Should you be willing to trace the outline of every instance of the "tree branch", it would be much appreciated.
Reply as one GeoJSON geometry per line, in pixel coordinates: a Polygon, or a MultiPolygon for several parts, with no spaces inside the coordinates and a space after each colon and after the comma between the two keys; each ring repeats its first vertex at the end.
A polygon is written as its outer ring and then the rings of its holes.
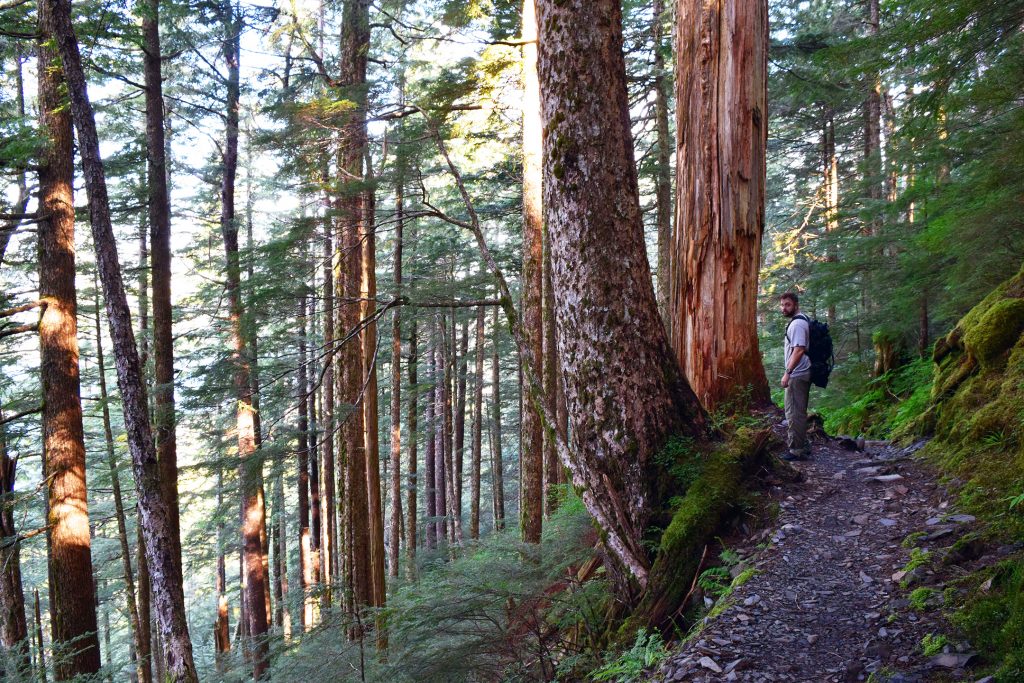
{"type": "Polygon", "coordinates": [[[0,419],[0,425],[3,425],[29,415],[41,413],[43,409],[43,405],[40,405],[33,408],[21,411],[7,416],[0,419]]]}

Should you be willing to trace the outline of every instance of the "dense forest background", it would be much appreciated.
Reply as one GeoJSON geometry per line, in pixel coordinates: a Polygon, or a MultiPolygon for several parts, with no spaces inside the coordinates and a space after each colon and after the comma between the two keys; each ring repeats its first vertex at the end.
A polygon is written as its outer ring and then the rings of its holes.
{"type": "MultiPolygon", "coordinates": [[[[161,654],[186,650],[201,680],[581,679],[605,663],[617,578],[596,567],[598,534],[560,464],[556,432],[565,437],[548,234],[531,209],[539,132],[527,63],[538,58],[522,3],[502,0],[265,3],[199,1],[75,2],[71,9],[93,108],[143,394],[134,395],[157,433],[148,471],[133,450],[121,365],[84,179],[77,169],[91,152],[77,131],[72,262],[55,260],[39,226],[57,213],[42,169],[53,169],[52,150],[71,148],[70,109],[45,11],[33,0],[0,2],[0,451],[3,459],[4,672],[28,681],[92,673],[108,680],[189,680],[161,654]],[[55,401],[42,402],[53,368],[38,303],[69,266],[76,296],[85,476],[70,483],[88,503],[66,561],[50,540],[48,498],[59,465],[43,463],[55,401]],[[177,499],[164,530],[180,527],[179,566],[150,567],[139,509],[177,499]],[[185,642],[166,643],[155,586],[178,575],[184,603],[185,642]],[[83,642],[61,636],[55,621],[92,624],[83,642]],[[523,370],[516,322],[521,315],[533,359],[523,370]],[[53,611],[62,589],[82,595],[71,612],[53,611]],[[146,507],[137,482],[161,472],[146,507]],[[96,638],[95,667],[75,653],[96,638]],[[342,225],[359,212],[359,233],[342,225]]],[[[774,399],[779,402],[783,321],[777,314],[777,294],[798,291],[805,312],[829,322],[838,362],[829,388],[811,397],[829,433],[884,436],[925,410],[932,388],[932,345],[1024,262],[1024,4],[1016,0],[773,0],[769,4],[765,209],[756,315],[761,350],[774,399]]],[[[661,310],[668,316],[678,114],[674,70],[677,7],[688,3],[623,1],[623,47],[633,150],[649,264],[661,310]]],[[[708,409],[715,424],[728,431],[749,418],[743,391],[708,409]]]]}

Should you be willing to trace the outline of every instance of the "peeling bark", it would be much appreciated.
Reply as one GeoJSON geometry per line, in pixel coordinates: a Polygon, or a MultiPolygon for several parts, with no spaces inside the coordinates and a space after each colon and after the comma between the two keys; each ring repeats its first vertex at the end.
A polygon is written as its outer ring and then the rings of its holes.
{"type": "Polygon", "coordinates": [[[672,330],[671,341],[687,379],[708,412],[745,393],[754,404],[767,404],[771,399],[758,345],[756,312],[762,236],[764,231],[767,127],[767,1],[747,2],[723,0],[708,4],[692,0],[677,0],[677,221],[671,252],[671,288],[668,311],[672,330]]]}

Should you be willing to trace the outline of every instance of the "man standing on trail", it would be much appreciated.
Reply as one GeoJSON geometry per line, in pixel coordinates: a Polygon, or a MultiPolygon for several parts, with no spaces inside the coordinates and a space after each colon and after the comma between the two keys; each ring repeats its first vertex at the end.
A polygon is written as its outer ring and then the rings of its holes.
{"type": "Polygon", "coordinates": [[[781,386],[785,388],[785,397],[784,404],[787,423],[787,443],[789,450],[782,457],[786,460],[806,460],[810,458],[810,448],[807,438],[807,412],[811,378],[811,363],[807,353],[810,339],[810,327],[807,317],[799,313],[799,298],[794,292],[786,292],[780,296],[780,309],[783,316],[789,319],[784,344],[785,371],[781,380],[781,386]]]}

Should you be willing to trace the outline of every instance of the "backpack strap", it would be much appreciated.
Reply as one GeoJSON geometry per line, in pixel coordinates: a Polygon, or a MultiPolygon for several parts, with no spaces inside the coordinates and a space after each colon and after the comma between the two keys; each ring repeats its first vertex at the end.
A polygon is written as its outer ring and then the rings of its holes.
{"type": "Polygon", "coordinates": [[[793,318],[787,326],[786,331],[785,338],[788,343],[790,341],[789,332],[790,327],[795,320],[799,319],[803,320],[808,323],[809,328],[811,320],[803,313],[797,313],[793,318]]]}

